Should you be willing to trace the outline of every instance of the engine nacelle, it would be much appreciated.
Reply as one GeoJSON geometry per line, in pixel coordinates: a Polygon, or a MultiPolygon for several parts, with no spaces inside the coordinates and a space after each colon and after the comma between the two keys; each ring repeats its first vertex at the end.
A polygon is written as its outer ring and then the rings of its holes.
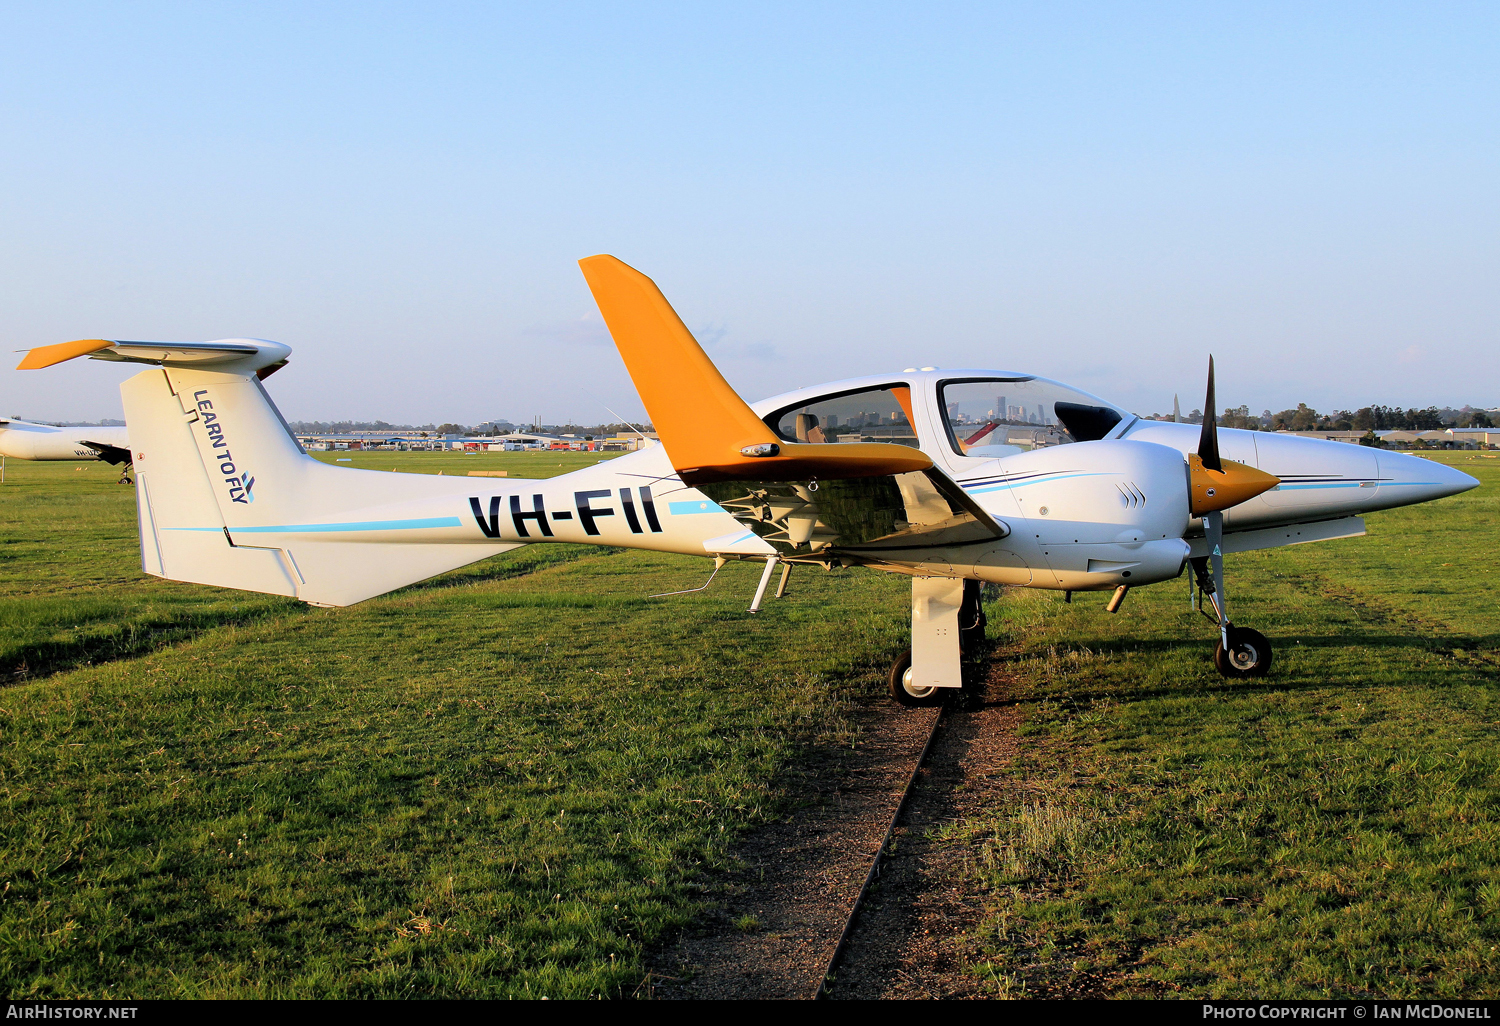
{"type": "MultiPolygon", "coordinates": [[[[1103,590],[1123,584],[1142,585],[1179,576],[1189,552],[1184,537],[1190,518],[1188,467],[1180,451],[1162,445],[1125,440],[1099,440],[1038,449],[995,461],[993,473],[966,479],[965,487],[999,518],[1010,524],[1016,537],[1006,548],[1029,556],[1034,565],[1033,586],[1072,590],[1103,590]]],[[[975,576],[986,577],[980,565],[975,576]]]]}

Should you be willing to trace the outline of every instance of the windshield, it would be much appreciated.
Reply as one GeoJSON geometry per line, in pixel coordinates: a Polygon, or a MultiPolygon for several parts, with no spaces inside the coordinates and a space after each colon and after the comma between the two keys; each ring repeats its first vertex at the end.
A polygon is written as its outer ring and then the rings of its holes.
{"type": "Polygon", "coordinates": [[[994,458],[1048,446],[1104,438],[1128,413],[1086,393],[1040,377],[947,380],[939,385],[939,399],[953,450],[963,456],[994,458]]]}

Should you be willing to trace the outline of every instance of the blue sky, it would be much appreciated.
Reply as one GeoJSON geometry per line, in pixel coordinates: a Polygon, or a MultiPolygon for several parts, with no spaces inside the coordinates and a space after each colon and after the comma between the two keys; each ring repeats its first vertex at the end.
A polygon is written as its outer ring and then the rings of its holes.
{"type": "MultiPolygon", "coordinates": [[[[1199,405],[1207,353],[1217,355],[1221,405],[1500,404],[1499,7],[1477,4],[533,4],[46,4],[0,6],[0,297],[12,350],[80,337],[197,340],[250,335],[291,344],[294,360],[268,386],[289,419],[594,420],[641,411],[574,261],[609,251],[653,276],[747,399],[821,381],[918,365],[1011,368],[1063,379],[1146,412],[1199,405]]],[[[122,368],[93,362],[41,372],[0,371],[0,413],[51,419],[118,416],[122,368]]]]}

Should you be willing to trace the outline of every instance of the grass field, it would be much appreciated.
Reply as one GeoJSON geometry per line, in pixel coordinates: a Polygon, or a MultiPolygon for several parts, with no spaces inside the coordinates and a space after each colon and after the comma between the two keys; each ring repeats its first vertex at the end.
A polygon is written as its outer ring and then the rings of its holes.
{"type": "Polygon", "coordinates": [[[1115,617],[1082,595],[1070,606],[1046,594],[1013,594],[1005,604],[1008,675],[1027,710],[1021,797],[958,833],[976,850],[977,874],[991,893],[993,912],[975,939],[978,967],[1003,993],[1264,997],[1496,997],[1500,992],[1500,573],[1495,557],[1500,534],[1500,461],[1455,452],[1437,457],[1481,478],[1483,487],[1442,502],[1370,515],[1368,537],[1228,557],[1231,614],[1279,643],[1271,677],[1240,685],[1219,678],[1206,658],[1213,629],[1189,608],[1185,581],[1136,592],[1115,617]]]}
{"type": "MultiPolygon", "coordinates": [[[[778,810],[779,778],[809,746],[851,743],[853,706],[878,698],[887,661],[906,643],[905,579],[857,571],[797,573],[791,599],[746,616],[755,568],[730,565],[707,593],[660,601],[646,595],[703,583],[705,561],[571,546],[526,547],[348,610],[314,610],[280,599],[158,581],[139,573],[132,493],[99,464],[9,464],[0,494],[0,782],[0,980],[9,996],[631,996],[642,982],[642,950],[686,923],[739,835],[778,810]]],[[[1112,618],[1097,597],[1008,592],[991,610],[1006,674],[1026,714],[1018,801],[951,832],[975,852],[973,885],[986,890],[994,911],[973,938],[974,968],[1002,994],[1495,995],[1500,923],[1497,582],[1492,570],[1500,463],[1451,457],[1488,487],[1436,504],[1371,516],[1369,538],[1229,558],[1232,611],[1279,642],[1274,676],[1249,686],[1226,683],[1208,664],[1211,627],[1188,609],[1183,581],[1141,590],[1112,618]]],[[[487,468],[540,478],[595,461],[593,454],[321,454],[357,467],[454,473],[487,468]]]]}
{"type": "MultiPolygon", "coordinates": [[[[707,561],[573,546],[530,546],[348,610],[312,610],[291,602],[152,580],[137,570],[132,494],[99,465],[10,464],[4,489],[3,638],[11,683],[0,696],[0,982],[9,996],[620,996],[638,988],[643,947],[685,922],[736,834],[769,814],[777,775],[803,743],[845,743],[850,697],[870,693],[904,634],[904,582],[867,573],[803,574],[794,580],[799,602],[778,602],[754,619],[744,613],[756,571],[731,564],[707,593],[663,602],[646,595],[703,583],[707,561]]],[[[542,477],[586,462],[524,453],[461,457],[370,453],[354,465],[500,469],[542,477]]]]}

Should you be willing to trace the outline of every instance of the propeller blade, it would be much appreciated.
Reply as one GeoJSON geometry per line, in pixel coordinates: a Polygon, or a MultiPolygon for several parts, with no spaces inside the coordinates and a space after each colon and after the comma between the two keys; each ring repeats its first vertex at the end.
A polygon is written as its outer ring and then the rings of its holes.
{"type": "Polygon", "coordinates": [[[1223,470],[1219,452],[1215,412],[1214,364],[1212,355],[1210,356],[1206,397],[1198,452],[1203,468],[1214,471],[1223,470]]]}
{"type": "Polygon", "coordinates": [[[1214,412],[1216,400],[1214,362],[1210,356],[1205,404],[1198,453],[1189,456],[1190,482],[1190,507],[1193,516],[1200,516],[1239,504],[1280,484],[1279,479],[1255,468],[1233,461],[1225,461],[1220,456],[1216,419],[1214,412]]]}

